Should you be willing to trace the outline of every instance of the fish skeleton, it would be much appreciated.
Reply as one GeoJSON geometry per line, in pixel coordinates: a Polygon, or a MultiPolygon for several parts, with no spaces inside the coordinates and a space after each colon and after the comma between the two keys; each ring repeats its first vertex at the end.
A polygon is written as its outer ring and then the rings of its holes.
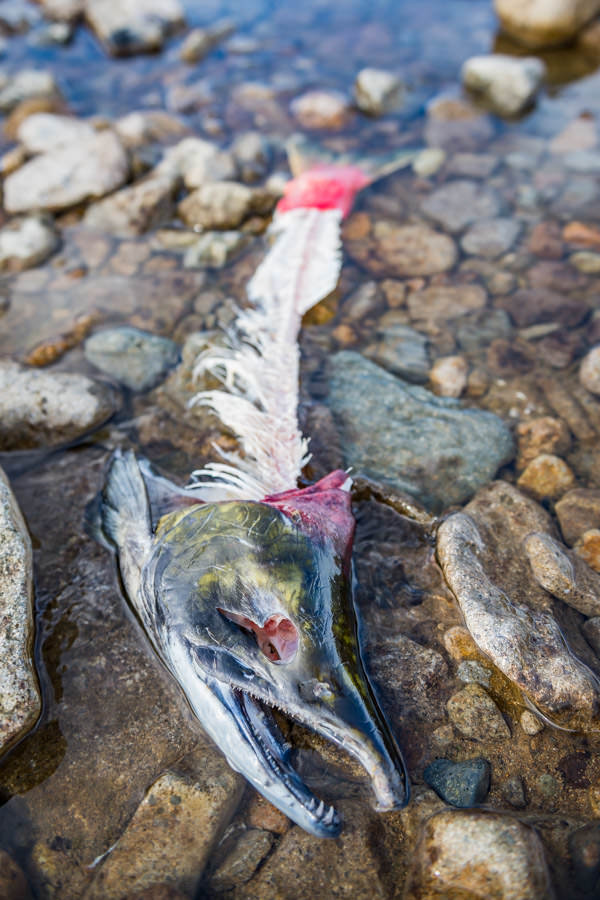
{"type": "Polygon", "coordinates": [[[239,438],[245,455],[207,464],[187,488],[180,488],[155,472],[147,461],[128,451],[114,453],[99,504],[100,530],[105,543],[115,550],[126,594],[158,656],[177,681],[199,721],[234,769],[291,819],[316,836],[335,837],[342,826],[335,808],[317,799],[292,766],[291,748],[282,735],[272,712],[275,708],[348,751],[368,772],[379,811],[402,807],[408,802],[410,783],[402,755],[375,697],[362,664],[352,592],[352,547],[355,525],[351,509],[350,477],[340,470],[303,489],[295,486],[309,455],[297,423],[298,353],[297,338],[302,314],[336,286],[340,267],[339,221],[349,211],[355,193],[371,181],[356,167],[326,165],[306,171],[290,182],[272,226],[276,241],[247,288],[253,307],[237,316],[238,337],[229,348],[210,349],[198,359],[197,372],[209,371],[221,378],[225,390],[200,393],[195,401],[210,406],[239,438]]]}

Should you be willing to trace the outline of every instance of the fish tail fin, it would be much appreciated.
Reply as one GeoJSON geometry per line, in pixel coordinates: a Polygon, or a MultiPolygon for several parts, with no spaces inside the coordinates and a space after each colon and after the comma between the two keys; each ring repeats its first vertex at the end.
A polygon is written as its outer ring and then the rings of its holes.
{"type": "Polygon", "coordinates": [[[104,489],[100,496],[99,521],[100,531],[105,543],[117,549],[120,555],[126,551],[129,556],[135,557],[136,551],[144,549],[152,538],[149,499],[137,459],[132,451],[122,452],[118,449],[111,458],[104,489]]]}

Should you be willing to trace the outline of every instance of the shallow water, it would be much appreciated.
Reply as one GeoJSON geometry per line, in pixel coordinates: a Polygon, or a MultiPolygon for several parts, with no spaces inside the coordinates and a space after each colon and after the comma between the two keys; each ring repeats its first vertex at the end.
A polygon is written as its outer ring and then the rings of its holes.
{"type": "MultiPolygon", "coordinates": [[[[211,441],[222,438],[217,423],[183,406],[187,394],[171,379],[148,394],[123,393],[121,410],[106,426],[75,445],[48,453],[36,450],[0,454],[31,531],[35,553],[37,635],[36,656],[45,705],[39,724],[0,764],[0,843],[23,867],[35,897],[83,897],[99,867],[99,858],[119,839],[152,782],[180,764],[199,778],[208,758],[226,778],[173,683],[149,653],[140,629],[123,602],[113,560],[85,534],[83,512],[101,485],[108,454],[117,446],[132,446],[180,482],[213,455],[211,441]]],[[[486,120],[490,126],[447,151],[492,154],[499,159],[485,183],[497,193],[499,214],[521,222],[521,232],[507,252],[479,267],[463,249],[452,271],[426,279],[430,286],[479,284],[486,289],[485,307],[440,321],[422,322],[391,291],[381,292],[360,316],[350,300],[359,285],[391,275],[412,290],[423,285],[370,264],[361,235],[366,223],[421,221],[420,203],[438,187],[460,176],[444,167],[427,178],[405,169],[362,193],[345,230],[346,257],[339,289],[306,318],[301,341],[303,415],[314,430],[311,478],[344,463],[343,450],[315,413],[326,399],[329,358],[337,349],[368,350],[394,310],[398,319],[428,335],[430,359],[461,352],[480,380],[463,398],[466,405],[494,411],[512,426],[544,414],[564,418],[573,435],[566,457],[581,488],[600,488],[600,404],[576,386],[579,359],[600,337],[598,276],[579,271],[568,259],[574,250],[559,234],[571,220],[600,224],[600,176],[565,166],[564,155],[549,152],[549,141],[580,115],[595,121],[600,114],[600,62],[575,49],[544,53],[550,82],[533,111],[517,121],[486,120]],[[531,337],[502,315],[517,288],[553,289],[590,307],[588,318],[531,337]],[[559,248],[553,258],[531,250],[531,231],[540,222],[557,222],[559,248]]],[[[289,100],[312,87],[349,91],[358,69],[369,64],[399,72],[407,87],[401,110],[376,120],[355,113],[341,132],[317,135],[331,150],[367,156],[426,145],[427,103],[445,91],[457,91],[461,62],[479,52],[520,52],[498,36],[490,3],[473,0],[404,2],[245,2],[186,3],[189,26],[204,25],[226,15],[236,19],[238,46],[221,45],[196,67],[179,61],[182,36],[171,38],[159,55],[110,60],[86,27],[79,26],[67,47],[37,47],[42,20],[23,35],[9,36],[4,66],[10,73],[26,66],[52,70],[70,111],[76,115],[115,118],[136,109],[174,107],[174,88],[202,81],[207,99],[193,111],[179,113],[193,132],[226,144],[245,129],[256,128],[276,141],[271,171],[287,171],[282,140],[298,129],[289,112],[289,100]],[[254,95],[247,84],[269,86],[254,95]]],[[[424,767],[438,755],[459,759],[483,755],[492,763],[492,787],[486,804],[535,825],[543,840],[558,896],[575,897],[567,842],[570,832],[600,816],[599,738],[546,729],[531,737],[517,724],[522,707],[508,692],[500,702],[511,727],[511,741],[480,744],[448,730],[445,701],[463,685],[441,639],[446,629],[463,621],[420,528],[372,500],[356,503],[358,600],[369,667],[407,760],[419,797],[424,767]],[[389,669],[382,647],[392,633],[407,636],[431,655],[399,676],[389,669]],[[526,805],[517,811],[508,804],[500,786],[515,773],[526,779],[526,805]]],[[[240,257],[220,271],[183,269],[174,229],[127,240],[88,232],[76,211],[59,217],[63,245],[47,264],[20,274],[2,276],[1,291],[11,304],[0,320],[0,355],[33,362],[42,350],[55,358],[54,369],[98,375],[83,355],[82,338],[96,327],[127,322],[183,342],[189,333],[227,323],[232,315],[228,297],[243,303],[245,285],[267,247],[259,233],[240,257]]],[[[375,816],[361,771],[295,724],[290,730],[303,772],[327,798],[339,801],[349,832],[333,850],[322,851],[315,839],[300,838],[300,881],[288,887],[260,876],[277,853],[279,833],[258,875],[225,895],[254,896],[303,897],[329,888],[320,882],[324,851],[331,854],[331,896],[370,896],[369,873],[387,870],[372,890],[379,897],[400,897],[422,812],[375,816]]],[[[197,897],[223,896],[210,875],[248,818],[253,797],[247,788],[220,851],[213,848],[197,897]]],[[[600,663],[578,632],[579,614],[569,612],[565,626],[586,662],[600,674],[600,663]]],[[[513,461],[499,476],[514,484],[519,473],[513,461]]],[[[242,787],[227,788],[236,802],[242,787]]],[[[186,883],[183,896],[194,896],[194,887],[186,883]]],[[[4,134],[0,152],[13,145],[4,134]]]]}

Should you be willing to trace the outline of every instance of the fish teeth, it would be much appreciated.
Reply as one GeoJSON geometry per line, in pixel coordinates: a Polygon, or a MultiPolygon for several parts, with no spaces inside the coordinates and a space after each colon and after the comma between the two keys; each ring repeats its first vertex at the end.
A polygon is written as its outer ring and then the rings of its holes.
{"type": "Polygon", "coordinates": [[[309,802],[308,803],[308,808],[310,811],[314,810],[316,803],[316,799],[313,797],[311,797],[309,802]]]}
{"type": "Polygon", "coordinates": [[[327,812],[323,815],[322,819],[322,823],[328,826],[332,824],[337,817],[336,812],[334,806],[329,806],[327,812]]]}
{"type": "Polygon", "coordinates": [[[318,818],[321,818],[325,809],[325,805],[323,800],[321,800],[315,812],[315,816],[318,818]]]}

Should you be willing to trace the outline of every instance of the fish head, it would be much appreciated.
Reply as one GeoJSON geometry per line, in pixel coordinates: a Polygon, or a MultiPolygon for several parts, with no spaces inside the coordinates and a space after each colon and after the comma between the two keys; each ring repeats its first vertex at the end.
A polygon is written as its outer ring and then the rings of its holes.
{"type": "MultiPolygon", "coordinates": [[[[409,783],[400,751],[376,701],[361,661],[353,602],[350,558],[354,526],[349,495],[341,486],[347,480],[344,473],[336,473],[311,488],[267,497],[262,502],[238,501],[207,504],[164,519],[159,526],[151,579],[164,619],[163,630],[177,643],[178,679],[188,696],[195,678],[222,691],[225,687],[237,692],[246,712],[253,704],[276,709],[336,743],[358,759],[370,777],[379,809],[392,809],[407,803],[409,783]]],[[[286,799],[278,805],[295,821],[286,799]]],[[[221,746],[229,737],[214,737],[221,746]]],[[[235,767],[247,774],[239,760],[235,767]]]]}

